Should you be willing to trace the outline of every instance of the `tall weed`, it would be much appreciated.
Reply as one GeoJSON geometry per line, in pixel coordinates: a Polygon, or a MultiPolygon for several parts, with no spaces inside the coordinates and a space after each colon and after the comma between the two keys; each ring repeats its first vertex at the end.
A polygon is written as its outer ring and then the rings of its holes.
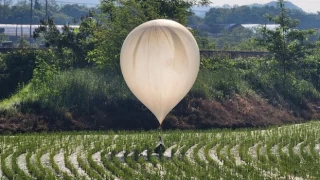
{"type": "Polygon", "coordinates": [[[58,72],[45,82],[36,88],[32,89],[34,93],[38,94],[38,100],[40,103],[57,109],[74,110],[86,112],[90,112],[95,106],[102,106],[115,101],[133,97],[120,75],[106,72],[101,71],[103,70],[91,69],[77,69],[73,70],[58,72]]]}

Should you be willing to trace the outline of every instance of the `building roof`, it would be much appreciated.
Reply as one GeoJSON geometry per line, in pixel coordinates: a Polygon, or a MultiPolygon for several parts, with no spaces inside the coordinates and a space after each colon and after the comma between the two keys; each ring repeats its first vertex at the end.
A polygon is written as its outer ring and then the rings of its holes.
{"type": "Polygon", "coordinates": [[[238,24],[234,23],[235,24],[229,24],[225,25],[225,29],[231,31],[235,28],[242,26],[240,25],[242,24],[238,24]]]}
{"type": "Polygon", "coordinates": [[[256,32],[258,28],[262,28],[265,27],[269,30],[276,30],[276,28],[277,28],[281,25],[277,24],[241,24],[241,26],[243,26],[245,28],[252,30],[254,32],[256,32]]]}

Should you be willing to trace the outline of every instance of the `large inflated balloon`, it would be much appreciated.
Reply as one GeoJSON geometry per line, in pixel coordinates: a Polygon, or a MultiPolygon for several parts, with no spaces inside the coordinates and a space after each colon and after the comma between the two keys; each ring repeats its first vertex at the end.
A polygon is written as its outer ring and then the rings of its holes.
{"type": "Polygon", "coordinates": [[[121,70],[124,78],[128,86],[133,93],[156,117],[161,124],[168,112],[178,104],[191,88],[195,81],[199,70],[200,60],[199,49],[195,39],[188,29],[182,25],[172,20],[159,19],[146,22],[137,27],[129,33],[124,42],[121,50],[120,61],[121,70]]]}

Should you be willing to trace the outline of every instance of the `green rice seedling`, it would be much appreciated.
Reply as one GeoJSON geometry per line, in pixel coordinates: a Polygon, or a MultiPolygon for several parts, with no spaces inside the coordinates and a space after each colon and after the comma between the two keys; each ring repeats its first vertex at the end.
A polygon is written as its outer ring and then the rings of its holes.
{"type": "Polygon", "coordinates": [[[178,171],[182,174],[180,175],[184,177],[187,176],[185,168],[186,167],[182,161],[181,162],[182,157],[181,152],[180,154],[182,148],[186,147],[185,146],[181,146],[183,147],[178,148],[176,152],[175,152],[173,157],[172,155],[172,160],[177,169],[179,169],[178,171]]]}
{"type": "Polygon", "coordinates": [[[126,153],[124,155],[124,160],[126,164],[127,162],[127,164],[134,172],[138,172],[142,174],[140,175],[146,179],[159,179],[159,176],[156,175],[148,172],[146,169],[141,169],[141,165],[137,163],[137,162],[133,160],[133,156],[128,156],[128,152],[126,150],[126,153]]]}
{"type": "Polygon", "coordinates": [[[1,154],[1,167],[4,177],[8,178],[9,179],[14,179],[15,177],[15,175],[13,171],[12,172],[12,167],[9,167],[9,164],[6,163],[6,158],[8,158],[8,156],[12,156],[10,151],[9,151],[10,149],[4,153],[1,154]]]}
{"type": "Polygon", "coordinates": [[[88,153],[88,157],[87,159],[90,166],[92,168],[98,173],[103,177],[101,178],[108,179],[112,179],[111,175],[108,173],[107,172],[104,168],[104,167],[99,165],[95,162],[94,161],[92,156],[94,155],[92,154],[99,152],[97,151],[101,151],[101,148],[97,147],[94,148],[89,150],[88,153]]]}
{"type": "Polygon", "coordinates": [[[37,167],[38,167],[41,172],[47,172],[39,177],[43,177],[45,179],[55,179],[56,176],[55,176],[54,172],[50,169],[48,169],[44,167],[43,166],[40,159],[43,154],[44,156],[44,153],[48,150],[45,148],[41,148],[37,150],[36,155],[36,161],[35,163],[37,167]]]}
{"type": "Polygon", "coordinates": [[[65,151],[64,154],[64,161],[66,168],[68,168],[74,176],[74,178],[80,179],[85,178],[80,176],[80,175],[69,159],[68,157],[70,154],[70,152],[69,151],[65,151]]]}
{"type": "Polygon", "coordinates": [[[299,150],[302,160],[303,161],[312,162],[312,157],[310,153],[308,147],[309,149],[309,145],[310,141],[308,140],[305,141],[300,144],[299,150]]]}
{"type": "Polygon", "coordinates": [[[273,164],[277,164],[278,163],[278,159],[277,159],[276,155],[274,155],[272,151],[274,149],[272,148],[277,148],[277,145],[274,141],[270,140],[268,141],[267,142],[267,148],[266,152],[267,150],[267,154],[269,161],[269,163],[273,164]]]}
{"type": "Polygon", "coordinates": [[[203,141],[198,144],[196,146],[193,151],[193,155],[196,162],[198,164],[203,168],[205,168],[207,170],[208,167],[207,166],[206,162],[200,159],[199,152],[200,148],[204,148],[205,144],[206,144],[205,141],[203,141]]]}
{"type": "MultiPolygon", "coordinates": [[[[195,165],[194,162],[190,162],[189,158],[186,156],[186,152],[195,145],[195,143],[191,141],[191,142],[181,148],[180,157],[180,161],[179,163],[175,161],[175,163],[179,164],[179,167],[185,172],[187,177],[194,177],[194,175],[202,172],[200,168],[195,165]]],[[[203,171],[206,169],[202,169],[203,171]]]]}
{"type": "Polygon", "coordinates": [[[18,148],[12,155],[12,159],[11,157],[12,161],[11,163],[12,165],[13,172],[15,175],[15,179],[21,180],[25,179],[27,180],[31,180],[32,178],[26,174],[23,170],[20,169],[17,163],[17,160],[18,156],[25,153],[25,149],[19,148],[18,146],[18,148]]]}
{"type": "Polygon", "coordinates": [[[242,130],[216,130],[194,131],[166,131],[160,132],[167,147],[171,149],[171,158],[158,158],[152,155],[152,146],[155,146],[159,131],[139,132],[115,131],[99,132],[80,132],[48,133],[19,134],[11,136],[0,136],[0,146],[1,172],[5,179],[26,179],[30,178],[41,179],[52,179],[63,178],[84,179],[88,178],[97,179],[130,179],[134,178],[141,179],[248,179],[292,179],[296,178],[311,179],[317,179],[320,175],[318,170],[320,158],[320,121],[303,124],[269,128],[265,130],[248,129],[242,130]],[[27,171],[18,163],[25,155],[27,171]],[[54,161],[61,158],[56,156],[64,156],[64,167],[59,167],[60,163],[54,161]],[[70,161],[76,155],[80,170],[70,161]],[[68,172],[61,168],[68,168],[71,174],[63,175],[68,172]],[[146,157],[139,155],[147,149],[146,157]],[[78,174],[83,170],[87,173],[82,176],[78,174]],[[101,158],[101,163],[95,158],[101,158]]]}
{"type": "Polygon", "coordinates": [[[208,162],[208,166],[210,171],[211,171],[211,174],[212,178],[220,178],[221,176],[221,170],[220,172],[221,165],[219,165],[216,161],[211,158],[209,154],[211,153],[209,152],[213,147],[217,145],[216,143],[218,143],[218,139],[214,139],[212,142],[206,145],[204,150],[205,156],[208,162]]]}
{"type": "Polygon", "coordinates": [[[301,160],[299,156],[295,153],[294,154],[294,149],[293,149],[296,144],[294,143],[296,142],[290,142],[287,147],[288,147],[288,152],[290,153],[284,153],[283,157],[283,161],[287,163],[288,163],[286,170],[289,173],[287,174],[291,174],[295,176],[300,176],[302,175],[301,160]]]}
{"type": "Polygon", "coordinates": [[[117,168],[123,172],[121,177],[124,177],[122,178],[127,179],[131,177],[137,177],[139,179],[143,177],[139,177],[140,175],[141,174],[136,174],[136,173],[131,170],[133,169],[127,168],[129,167],[123,165],[123,163],[121,163],[119,159],[113,155],[111,155],[111,160],[117,168]]]}
{"type": "Polygon", "coordinates": [[[88,174],[90,178],[101,180],[103,179],[98,173],[91,168],[87,162],[85,162],[85,160],[81,157],[79,156],[81,156],[80,153],[77,157],[77,162],[78,160],[79,165],[86,173],[87,174],[88,174]]]}
{"type": "Polygon", "coordinates": [[[62,172],[58,165],[57,164],[54,160],[54,157],[57,152],[57,150],[56,149],[52,149],[50,153],[49,154],[49,159],[52,166],[56,173],[56,174],[61,175],[63,175],[61,176],[65,179],[71,180],[73,178],[66,173],[67,172],[62,172]]]}
{"type": "Polygon", "coordinates": [[[222,162],[225,166],[226,161],[227,161],[225,156],[222,155],[222,150],[224,147],[225,146],[221,143],[219,143],[216,148],[217,157],[220,159],[221,159],[222,162]]]}
{"type": "Polygon", "coordinates": [[[108,156],[108,151],[104,150],[101,153],[101,160],[105,168],[111,172],[114,176],[118,177],[122,177],[124,176],[122,171],[117,167],[116,167],[108,156]]]}
{"type": "Polygon", "coordinates": [[[319,157],[320,157],[318,152],[315,151],[316,145],[316,141],[312,141],[309,145],[310,154],[312,158],[312,160],[310,160],[316,167],[315,167],[310,170],[314,170],[312,171],[312,175],[313,173],[315,177],[320,177],[320,173],[317,168],[315,168],[320,166],[320,164],[319,157]]]}
{"type": "MultiPolygon", "coordinates": [[[[155,168],[156,166],[159,162],[152,154],[153,150],[150,148],[148,148],[147,151],[147,160],[152,163],[152,164],[155,168]]],[[[162,158],[163,154],[161,154],[163,153],[159,154],[159,158],[162,158]]]]}
{"type": "Polygon", "coordinates": [[[286,171],[288,169],[288,165],[287,162],[288,164],[287,160],[288,162],[287,154],[283,152],[283,149],[286,148],[284,147],[289,145],[285,142],[280,142],[279,144],[278,142],[278,146],[279,162],[279,169],[281,176],[285,176],[287,174],[286,171]]]}
{"type": "Polygon", "coordinates": [[[195,160],[196,165],[196,169],[200,169],[199,170],[198,174],[199,178],[204,179],[209,176],[211,176],[211,171],[209,171],[209,167],[207,163],[205,161],[201,160],[199,154],[199,150],[200,148],[204,148],[205,142],[206,141],[203,141],[196,145],[196,146],[193,151],[193,156],[195,160]]]}
{"type": "Polygon", "coordinates": [[[42,179],[39,177],[42,177],[42,171],[41,173],[39,169],[35,164],[35,162],[31,162],[31,158],[32,154],[31,151],[28,151],[26,155],[26,161],[27,167],[30,172],[30,173],[32,176],[37,178],[38,179],[42,179]]]}

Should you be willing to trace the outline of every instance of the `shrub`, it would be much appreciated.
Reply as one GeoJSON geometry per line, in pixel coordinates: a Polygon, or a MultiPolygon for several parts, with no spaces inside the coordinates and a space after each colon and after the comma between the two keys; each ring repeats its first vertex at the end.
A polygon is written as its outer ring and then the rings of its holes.
{"type": "Polygon", "coordinates": [[[190,96],[206,98],[210,99],[214,99],[223,100],[232,96],[236,93],[239,94],[246,92],[250,89],[247,84],[244,78],[243,74],[244,74],[238,66],[237,60],[233,60],[227,59],[221,60],[214,58],[210,59],[202,59],[202,63],[201,68],[199,72],[198,77],[190,93],[189,94],[190,96]]]}
{"type": "Polygon", "coordinates": [[[9,96],[13,94],[17,91],[19,84],[22,86],[30,81],[32,77],[34,66],[35,68],[35,60],[36,52],[32,51],[20,50],[16,50],[18,51],[9,52],[5,54],[1,54],[0,57],[0,100],[9,96]]]}
{"type": "Polygon", "coordinates": [[[111,73],[101,71],[103,70],[91,69],[77,69],[73,70],[58,72],[58,71],[53,74],[50,74],[51,72],[45,72],[51,75],[39,83],[33,88],[33,92],[38,95],[38,101],[45,105],[55,109],[61,109],[77,111],[82,112],[89,112],[93,110],[95,106],[103,106],[107,103],[117,102],[117,101],[133,97],[129,90],[125,84],[121,76],[111,73]]]}

